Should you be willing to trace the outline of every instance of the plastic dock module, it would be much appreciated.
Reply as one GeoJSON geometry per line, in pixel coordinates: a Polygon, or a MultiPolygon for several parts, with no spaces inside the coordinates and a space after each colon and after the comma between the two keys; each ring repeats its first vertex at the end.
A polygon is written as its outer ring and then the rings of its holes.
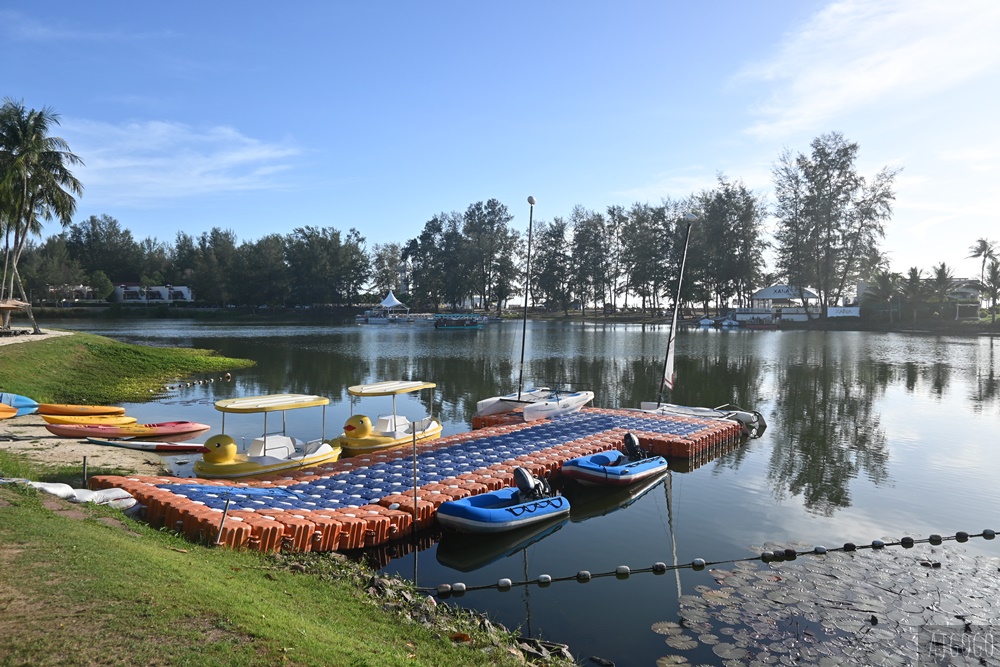
{"type": "Polygon", "coordinates": [[[633,432],[644,449],[657,455],[691,460],[693,470],[714,454],[730,451],[742,443],[741,424],[735,422],[585,407],[581,412],[553,420],[503,423],[418,444],[415,471],[412,446],[352,457],[306,469],[281,472],[254,479],[210,480],[161,476],[97,476],[90,479],[91,489],[118,487],[130,492],[145,508],[144,518],[152,527],[177,530],[193,541],[264,551],[340,551],[381,546],[410,535],[413,530],[432,526],[437,508],[443,502],[512,485],[514,467],[523,466],[537,477],[557,477],[565,460],[615,447],[622,449],[624,433],[633,432]]]}

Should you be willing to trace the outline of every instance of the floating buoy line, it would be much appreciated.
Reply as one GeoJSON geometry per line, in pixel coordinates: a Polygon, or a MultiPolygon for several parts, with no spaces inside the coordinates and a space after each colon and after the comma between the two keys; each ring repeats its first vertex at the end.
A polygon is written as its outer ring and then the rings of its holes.
{"type": "MultiPolygon", "coordinates": [[[[534,585],[545,588],[556,582],[574,581],[585,584],[593,579],[612,577],[625,580],[634,574],[654,573],[658,575],[681,569],[702,570],[709,566],[732,564],[743,562],[760,561],[765,563],[790,561],[802,556],[821,556],[829,553],[884,549],[900,546],[907,550],[918,544],[937,546],[949,541],[963,543],[972,538],[995,539],[998,532],[992,529],[984,529],[981,533],[971,534],[961,530],[950,536],[935,534],[919,539],[907,536],[891,541],[876,539],[867,544],[846,543],[842,546],[829,548],[819,545],[807,550],[788,548],[762,551],[759,555],[745,558],[708,561],[697,557],[690,562],[672,565],[662,562],[657,562],[648,567],[634,569],[622,564],[611,571],[593,573],[587,570],[580,570],[574,575],[555,577],[544,573],[533,579],[517,581],[510,578],[501,578],[494,584],[468,586],[462,582],[440,584],[435,587],[417,587],[418,591],[444,599],[452,596],[459,597],[468,592],[487,590],[507,591],[515,587],[534,585]]],[[[940,567],[940,563],[928,562],[927,567],[940,567]]]]}

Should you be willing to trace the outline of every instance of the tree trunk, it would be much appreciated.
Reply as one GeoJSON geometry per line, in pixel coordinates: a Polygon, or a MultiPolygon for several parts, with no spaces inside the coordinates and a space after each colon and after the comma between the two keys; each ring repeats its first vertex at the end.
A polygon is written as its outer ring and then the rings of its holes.
{"type": "Polygon", "coordinates": [[[15,263],[14,272],[21,295],[23,301],[28,304],[27,308],[27,312],[32,325],[34,334],[40,334],[41,332],[33,315],[32,306],[25,292],[21,278],[15,263]]]}

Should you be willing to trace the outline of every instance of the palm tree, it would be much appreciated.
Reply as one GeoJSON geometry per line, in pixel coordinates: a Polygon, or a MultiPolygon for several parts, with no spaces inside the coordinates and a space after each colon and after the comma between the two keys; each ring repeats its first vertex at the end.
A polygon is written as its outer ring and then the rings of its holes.
{"type": "Polygon", "coordinates": [[[941,308],[937,311],[940,313],[944,304],[948,302],[950,296],[954,288],[954,277],[952,269],[943,262],[940,264],[933,267],[932,289],[932,293],[935,300],[941,303],[941,308]]]}
{"type": "Polygon", "coordinates": [[[918,309],[918,305],[927,299],[927,288],[924,282],[922,271],[916,267],[911,267],[904,282],[900,286],[901,295],[905,303],[910,306],[912,311],[913,323],[916,323],[918,309]]]}
{"type": "Polygon", "coordinates": [[[1000,298],[1000,261],[996,257],[992,257],[989,263],[988,269],[985,273],[985,281],[981,284],[990,300],[991,306],[991,326],[995,325],[996,319],[997,303],[1000,298]]]}
{"type": "MultiPolygon", "coordinates": [[[[49,136],[50,129],[59,123],[59,116],[50,108],[28,110],[23,103],[6,98],[0,110],[0,222],[5,239],[5,255],[3,279],[0,283],[0,299],[13,294],[16,279],[22,299],[28,302],[17,269],[17,264],[29,236],[41,234],[41,219],[49,220],[56,216],[64,225],[69,225],[76,206],[74,195],[82,194],[83,186],[67,167],[82,164],[82,159],[70,152],[67,142],[62,138],[49,136]]],[[[4,328],[9,328],[9,310],[4,313],[4,328]]],[[[38,330],[29,304],[28,309],[36,334],[38,330]]]]}
{"type": "Polygon", "coordinates": [[[900,274],[882,270],[876,270],[873,276],[872,282],[862,296],[862,301],[867,301],[872,303],[887,304],[889,323],[892,324],[892,300],[900,298],[900,286],[901,278],[900,274]]]}
{"type": "Polygon", "coordinates": [[[975,244],[970,247],[970,253],[969,258],[981,258],[981,270],[980,285],[984,284],[985,280],[985,271],[987,260],[996,258],[996,243],[984,238],[979,238],[975,244]]]}

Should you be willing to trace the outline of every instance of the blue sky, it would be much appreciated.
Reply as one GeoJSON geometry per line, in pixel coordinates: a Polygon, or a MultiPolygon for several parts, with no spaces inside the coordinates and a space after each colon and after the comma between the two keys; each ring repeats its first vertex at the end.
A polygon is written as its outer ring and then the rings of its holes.
{"type": "Polygon", "coordinates": [[[76,172],[86,188],[74,220],[106,212],[141,239],[151,236],[172,243],[179,230],[196,236],[215,227],[234,230],[241,242],[307,225],[359,230],[370,245],[413,239],[431,217],[496,197],[515,215],[514,227],[527,230],[528,194],[536,197],[535,220],[568,215],[576,204],[591,210],[685,196],[713,186],[719,173],[769,197],[772,166],[783,149],[808,153],[812,138],[836,130],[860,145],[858,172],[871,177],[884,166],[898,168],[896,209],[884,242],[895,271],[947,262],[961,276],[979,276],[979,261],[966,258],[978,237],[1000,241],[1000,47],[1000,3],[995,0],[680,1],[337,2],[85,3],[60,1],[0,5],[1,94],[36,108],[49,106],[62,116],[58,133],[87,164],[76,172]]]}

